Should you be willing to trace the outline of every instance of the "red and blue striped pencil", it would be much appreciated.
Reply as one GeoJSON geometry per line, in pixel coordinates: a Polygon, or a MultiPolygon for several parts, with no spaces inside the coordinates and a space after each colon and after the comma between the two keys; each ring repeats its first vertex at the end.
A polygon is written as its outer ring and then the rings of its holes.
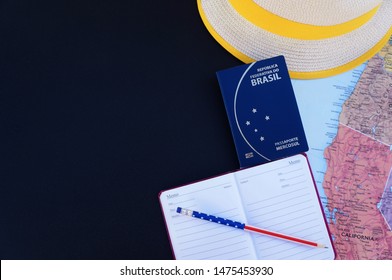
{"type": "Polygon", "coordinates": [[[319,243],[310,241],[295,237],[275,232],[259,228],[253,226],[249,226],[242,223],[223,218],[210,215],[196,211],[191,210],[182,208],[177,206],[177,213],[188,216],[224,225],[229,226],[251,232],[262,234],[273,237],[282,239],[288,241],[310,246],[312,247],[325,248],[329,248],[324,245],[319,243]]]}

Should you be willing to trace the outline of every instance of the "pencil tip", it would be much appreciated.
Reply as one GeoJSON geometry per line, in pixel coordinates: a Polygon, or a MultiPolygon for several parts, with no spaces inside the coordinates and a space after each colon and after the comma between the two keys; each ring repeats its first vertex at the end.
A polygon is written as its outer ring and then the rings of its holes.
{"type": "Polygon", "coordinates": [[[323,244],[319,244],[316,246],[320,248],[324,248],[328,249],[329,248],[325,245],[323,244]]]}

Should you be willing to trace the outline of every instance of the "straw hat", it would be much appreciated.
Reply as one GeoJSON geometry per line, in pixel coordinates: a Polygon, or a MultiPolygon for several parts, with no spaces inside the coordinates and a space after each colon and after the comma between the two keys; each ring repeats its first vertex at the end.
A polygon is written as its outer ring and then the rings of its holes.
{"type": "Polygon", "coordinates": [[[284,55],[292,78],[310,79],[331,76],[352,69],[374,56],[388,41],[392,33],[392,0],[246,0],[198,0],[198,8],[203,21],[212,36],[227,50],[245,63],[256,61],[279,55],[284,55]]]}

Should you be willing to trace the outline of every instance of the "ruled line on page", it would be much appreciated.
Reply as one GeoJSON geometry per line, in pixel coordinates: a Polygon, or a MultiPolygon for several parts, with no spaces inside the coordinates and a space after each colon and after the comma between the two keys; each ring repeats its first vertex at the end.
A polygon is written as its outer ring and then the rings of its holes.
{"type": "Polygon", "coordinates": [[[302,168],[298,168],[298,169],[291,170],[283,173],[278,174],[280,175],[285,175],[300,171],[304,171],[303,170],[302,168]]]}
{"type": "MultiPolygon", "coordinates": [[[[274,209],[268,212],[266,211],[259,211],[264,209],[260,208],[256,214],[248,216],[253,220],[254,219],[256,220],[263,219],[264,222],[268,219],[274,219],[278,218],[277,214],[278,214],[282,217],[288,216],[287,215],[287,213],[292,214],[297,212],[295,211],[288,212],[289,209],[294,208],[294,209],[301,205],[305,204],[308,205],[311,200],[312,199],[310,199],[292,204],[286,206],[285,209],[274,209]],[[286,214],[279,214],[280,213],[281,213],[282,212],[286,214]],[[276,213],[276,216],[272,215],[276,213]]],[[[303,209],[307,210],[306,209],[314,208],[311,206],[307,206],[307,207],[303,209]]]]}
{"type": "Polygon", "coordinates": [[[249,203],[247,203],[248,206],[252,206],[252,205],[266,201],[271,201],[272,199],[276,199],[276,198],[280,199],[283,196],[289,195],[296,192],[303,190],[308,189],[308,187],[303,187],[305,188],[297,189],[293,190],[289,192],[285,192],[284,194],[280,194],[275,196],[269,197],[269,198],[256,201],[249,203]]]}
{"type": "Polygon", "coordinates": [[[294,183],[290,183],[289,186],[292,187],[297,185],[301,185],[306,183],[308,181],[306,180],[302,181],[301,181],[294,183]]]}
{"type": "MultiPolygon", "coordinates": [[[[245,180],[259,176],[266,175],[264,174],[275,172],[279,170],[290,168],[292,168],[293,167],[289,165],[285,165],[285,166],[278,167],[276,168],[261,172],[258,172],[254,174],[245,176],[246,177],[241,177],[241,180],[245,180]]],[[[296,168],[298,169],[290,170],[285,172],[281,172],[277,174],[280,176],[282,176],[286,175],[300,171],[304,171],[303,170],[302,168],[296,168]]]]}
{"type": "Polygon", "coordinates": [[[302,245],[295,245],[297,246],[293,246],[290,248],[283,248],[279,251],[278,251],[274,249],[273,253],[267,254],[263,254],[261,255],[265,258],[278,259],[289,259],[296,255],[301,254],[301,255],[308,251],[315,250],[314,248],[310,248],[306,247],[307,248],[300,248],[303,249],[298,251],[298,247],[302,245]],[[294,252],[296,253],[286,254],[290,252],[290,251],[294,252]],[[279,254],[285,254],[280,256],[279,255],[279,254]],[[275,257],[278,256],[280,257],[275,257]]]}
{"type": "Polygon", "coordinates": [[[183,205],[191,201],[195,201],[195,198],[191,198],[189,199],[184,200],[169,202],[168,205],[170,206],[183,205]]]}
{"type": "Polygon", "coordinates": [[[281,181],[288,181],[303,177],[305,176],[305,174],[302,174],[288,178],[281,178],[281,181]]]}
{"type": "MultiPolygon", "coordinates": [[[[284,200],[277,202],[273,203],[275,204],[264,205],[260,207],[249,210],[247,211],[250,212],[256,212],[262,210],[264,210],[270,207],[273,207],[278,206],[281,204],[286,204],[285,206],[286,208],[287,202],[289,202],[295,200],[299,198],[302,198],[308,195],[300,195],[298,196],[289,198],[289,199],[284,200]]],[[[289,207],[297,206],[308,202],[312,200],[310,199],[295,203],[288,206],[289,207]]]]}
{"type": "Polygon", "coordinates": [[[303,259],[314,259],[315,256],[320,256],[324,255],[325,257],[319,259],[328,259],[328,250],[318,250],[314,248],[300,248],[303,250],[298,250],[299,244],[298,247],[293,247],[289,249],[286,248],[279,251],[275,251],[274,253],[268,254],[263,255],[263,257],[273,259],[297,259],[296,256],[301,255],[302,260],[303,259]],[[275,257],[278,256],[280,257],[275,257]]]}
{"type": "MultiPolygon", "coordinates": [[[[193,254],[182,255],[182,257],[187,258],[196,255],[198,255],[211,252],[211,251],[215,251],[221,249],[226,248],[240,244],[242,244],[246,242],[246,240],[242,240],[234,243],[225,244],[224,246],[216,247],[212,247],[212,249],[209,245],[210,249],[206,250],[203,250],[192,253],[193,254]]],[[[240,249],[245,249],[248,247],[243,247],[240,249]]],[[[230,251],[229,251],[226,253],[230,253],[230,251]]]]}
{"type": "MultiPolygon", "coordinates": [[[[315,255],[315,251],[318,254],[325,254],[326,258],[327,258],[329,254],[328,250],[320,250],[320,248],[312,248],[304,246],[297,244],[289,244],[282,242],[276,241],[267,241],[260,242],[256,242],[257,246],[260,246],[264,249],[260,252],[263,258],[278,259],[288,259],[293,258],[299,254],[305,259],[310,258],[315,255]]],[[[320,236],[314,239],[315,242],[321,242],[324,240],[322,236],[320,236]]]]}
{"type": "MultiPolygon", "coordinates": [[[[278,231],[285,231],[291,228],[295,228],[301,226],[301,227],[305,224],[313,222],[318,220],[318,218],[314,218],[309,220],[302,221],[301,219],[305,217],[307,217],[307,214],[306,216],[298,217],[290,219],[290,221],[294,221],[295,222],[297,220],[301,220],[300,224],[298,224],[292,223],[292,225],[285,227],[284,227],[278,231]]],[[[285,225],[288,223],[284,221],[281,222],[277,223],[276,223],[270,226],[272,227],[276,227],[281,225],[285,225]]]]}
{"type": "MultiPolygon", "coordinates": [[[[215,231],[223,231],[219,228],[221,227],[215,227],[213,228],[196,231],[192,231],[191,233],[183,234],[179,234],[176,236],[180,239],[185,237],[194,236],[198,236],[202,233],[212,232],[215,231]]],[[[226,231],[224,231],[214,235],[207,235],[210,237],[222,234],[224,234],[231,231],[235,230],[234,227],[233,229],[229,229],[226,231]]]]}
{"type": "MultiPolygon", "coordinates": [[[[182,242],[181,241],[178,243],[182,244],[190,242],[201,241],[199,240],[209,239],[213,237],[220,236],[218,235],[223,235],[234,231],[238,231],[239,230],[232,228],[234,229],[227,229],[227,230],[216,234],[210,235],[205,236],[189,240],[182,242]]],[[[199,235],[200,233],[204,233],[208,231],[201,231],[199,232],[191,233],[186,235],[178,236],[179,240],[181,238],[187,237],[193,235],[199,235]]]]}
{"type": "MultiPolygon", "coordinates": [[[[254,218],[262,217],[260,216],[266,216],[272,213],[276,213],[277,211],[274,210],[270,212],[263,212],[262,214],[251,216],[252,220],[254,218]]],[[[310,209],[308,208],[312,208],[312,206],[306,206],[306,207],[289,212],[292,214],[304,211],[310,209]]],[[[278,216],[274,216],[267,219],[263,219],[264,222],[266,222],[270,220],[274,220],[274,219],[283,217],[287,216],[287,213],[285,213],[278,216]]],[[[297,206],[298,206],[298,204],[294,205],[297,206]]],[[[290,208],[290,206],[287,207],[290,208]]],[[[301,204],[303,203],[298,203],[301,204]]]]}
{"type": "Polygon", "coordinates": [[[280,170],[291,166],[287,165],[285,166],[279,167],[265,171],[261,172],[258,172],[254,174],[245,176],[246,177],[241,177],[241,180],[245,180],[255,177],[263,175],[268,173],[275,172],[278,170],[280,170]]]}
{"type": "MultiPolygon", "coordinates": [[[[243,236],[243,234],[238,234],[227,238],[223,238],[219,240],[211,242],[203,243],[203,245],[207,245],[206,246],[214,244],[219,242],[226,241],[233,239],[237,239],[243,236]]],[[[183,251],[190,250],[192,249],[201,247],[200,246],[200,244],[199,244],[189,247],[185,247],[180,250],[183,251]]]]}
{"type": "Polygon", "coordinates": [[[205,188],[198,190],[182,193],[179,195],[179,197],[193,194],[200,192],[208,191],[209,190],[214,188],[226,186],[229,187],[227,186],[232,186],[231,182],[226,182],[228,183],[224,183],[220,184],[205,188]]]}

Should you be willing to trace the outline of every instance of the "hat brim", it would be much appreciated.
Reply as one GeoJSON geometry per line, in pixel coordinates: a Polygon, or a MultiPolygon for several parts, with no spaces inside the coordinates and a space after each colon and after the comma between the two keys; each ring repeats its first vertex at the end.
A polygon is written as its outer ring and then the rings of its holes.
{"type": "Polygon", "coordinates": [[[236,57],[246,63],[255,61],[283,54],[286,60],[291,78],[305,79],[320,78],[335,75],[349,70],[361,64],[376,54],[388,41],[392,33],[392,0],[384,0],[377,12],[369,22],[352,31],[342,35],[326,39],[310,40],[303,40],[284,37],[265,30],[251,23],[241,16],[230,4],[228,0],[198,0],[198,9],[204,23],[211,35],[227,50],[236,57]]]}

